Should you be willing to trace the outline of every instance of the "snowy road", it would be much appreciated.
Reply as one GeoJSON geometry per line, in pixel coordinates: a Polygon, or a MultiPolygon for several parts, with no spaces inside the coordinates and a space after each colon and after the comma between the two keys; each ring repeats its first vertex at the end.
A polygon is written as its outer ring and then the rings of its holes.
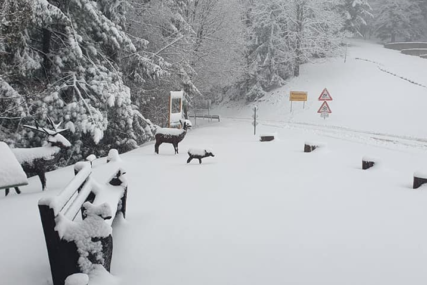
{"type": "MultiPolygon", "coordinates": [[[[322,124],[317,124],[301,122],[290,122],[266,120],[259,120],[257,121],[260,125],[282,129],[295,129],[337,139],[349,141],[392,149],[404,149],[408,150],[412,149],[427,150],[427,139],[421,138],[374,132],[359,130],[338,126],[322,124]]],[[[254,119],[249,118],[222,117],[236,121],[246,121],[249,125],[254,119]]]]}

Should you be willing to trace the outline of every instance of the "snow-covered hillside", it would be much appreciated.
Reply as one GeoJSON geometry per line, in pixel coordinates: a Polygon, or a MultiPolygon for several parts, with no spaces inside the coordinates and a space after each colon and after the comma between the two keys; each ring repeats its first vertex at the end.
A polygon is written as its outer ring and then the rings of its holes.
{"type": "Polygon", "coordinates": [[[341,58],[320,60],[313,64],[307,64],[302,67],[301,76],[293,79],[285,86],[270,93],[265,99],[247,106],[240,102],[234,103],[226,102],[213,112],[219,113],[226,117],[250,118],[252,114],[251,107],[256,104],[259,108],[259,120],[284,125],[284,123],[306,123],[325,126],[336,126],[365,131],[427,139],[427,129],[424,124],[427,120],[427,60],[415,56],[403,55],[398,51],[386,49],[381,45],[359,41],[350,41],[346,62],[341,58]],[[321,104],[318,99],[324,88],[328,89],[334,100],[329,104],[333,112],[329,118],[324,121],[317,112],[321,104]],[[308,91],[308,100],[304,110],[302,102],[293,102],[293,112],[290,112],[289,92],[292,91],[308,91]]]}
{"type": "MultiPolygon", "coordinates": [[[[259,136],[254,136],[250,118],[252,105],[217,109],[223,116],[220,122],[198,120],[196,125],[179,145],[180,154],[175,155],[172,145],[162,144],[158,155],[154,153],[154,143],[149,143],[123,155],[129,187],[126,220],[119,218],[114,225],[114,250],[112,268],[115,284],[132,285],[217,285],[221,284],[250,285],[268,284],[345,285],[424,285],[427,280],[427,229],[424,224],[427,217],[427,185],[413,191],[412,180],[414,171],[427,171],[427,130],[423,127],[426,117],[427,90],[382,72],[374,63],[354,59],[358,57],[381,62],[385,68],[427,86],[421,72],[427,69],[427,60],[402,55],[376,45],[356,42],[349,49],[349,57],[346,63],[339,59],[304,66],[303,75],[275,93],[269,101],[259,102],[260,122],[257,133],[276,133],[277,139],[272,142],[259,142],[259,136]],[[333,114],[325,121],[316,112],[320,105],[317,98],[326,86],[335,100],[330,104],[333,114]],[[288,91],[292,89],[307,90],[310,99],[305,109],[294,103],[294,113],[289,114],[288,91]],[[210,148],[216,156],[203,159],[202,165],[195,160],[187,164],[188,148],[210,148]],[[379,162],[373,169],[363,171],[361,165],[363,156],[376,156],[379,162]],[[325,146],[312,153],[303,153],[305,141],[323,142],[325,146]]],[[[38,177],[29,178],[30,185],[21,188],[22,195],[12,193],[7,197],[0,196],[0,284],[52,284],[45,243],[37,206],[39,198],[58,193],[74,175],[71,166],[47,174],[48,190],[42,193],[38,177]]],[[[94,160],[94,169],[105,163],[105,159],[94,160]]]]}

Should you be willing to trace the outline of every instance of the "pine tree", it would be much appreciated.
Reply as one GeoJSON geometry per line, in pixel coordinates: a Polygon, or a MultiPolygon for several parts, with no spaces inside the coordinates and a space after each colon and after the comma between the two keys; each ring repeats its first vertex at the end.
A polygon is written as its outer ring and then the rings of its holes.
{"type": "Polygon", "coordinates": [[[354,34],[362,36],[362,30],[366,29],[367,23],[367,19],[373,17],[372,13],[372,9],[370,5],[367,0],[342,0],[342,4],[340,5],[339,9],[341,9],[345,19],[344,29],[354,34]]]}
{"type": "Polygon", "coordinates": [[[300,65],[310,60],[314,57],[323,57],[335,55],[340,48],[344,34],[342,33],[343,19],[337,9],[339,1],[325,1],[291,0],[287,1],[279,0],[269,0],[265,1],[253,2],[248,18],[249,28],[251,32],[248,40],[249,62],[249,73],[252,77],[246,82],[250,84],[247,100],[254,100],[263,96],[265,92],[283,84],[286,79],[292,76],[300,76],[300,65]]]}
{"type": "MultiPolygon", "coordinates": [[[[1,37],[4,38],[1,56],[3,80],[9,84],[13,90],[25,97],[27,115],[42,121],[49,115],[56,121],[62,121],[70,130],[70,140],[75,144],[68,155],[74,154],[71,161],[80,159],[91,151],[103,156],[113,146],[121,151],[130,149],[151,136],[150,124],[133,105],[130,90],[123,82],[123,71],[131,67],[143,78],[157,78],[163,74],[162,68],[151,59],[141,55],[147,42],[141,39],[131,39],[124,30],[125,26],[125,2],[116,0],[91,1],[87,0],[23,0],[19,1],[3,0],[1,26],[1,37]]],[[[32,134],[24,132],[27,140],[31,141],[32,134]]]]}
{"type": "Polygon", "coordinates": [[[384,41],[389,40],[392,42],[399,40],[411,41],[420,38],[423,33],[422,26],[423,17],[421,8],[416,1],[402,0],[381,0],[374,25],[375,27],[376,35],[384,41]]]}

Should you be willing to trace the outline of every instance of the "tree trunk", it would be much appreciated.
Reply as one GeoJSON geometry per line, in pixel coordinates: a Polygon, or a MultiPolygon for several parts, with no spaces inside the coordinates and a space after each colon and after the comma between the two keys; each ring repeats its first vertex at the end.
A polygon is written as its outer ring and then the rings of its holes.
{"type": "Polygon", "coordinates": [[[51,67],[51,63],[49,58],[51,39],[51,33],[48,29],[44,29],[42,30],[43,34],[42,43],[43,44],[42,48],[43,56],[43,65],[45,69],[45,70],[46,77],[51,67]]]}
{"type": "Polygon", "coordinates": [[[302,60],[302,56],[301,43],[303,35],[302,36],[303,30],[303,25],[304,9],[303,4],[297,4],[297,12],[296,18],[297,24],[296,31],[297,35],[296,42],[296,48],[295,53],[296,51],[296,56],[294,64],[294,76],[297,77],[300,75],[300,67],[302,60]]]}

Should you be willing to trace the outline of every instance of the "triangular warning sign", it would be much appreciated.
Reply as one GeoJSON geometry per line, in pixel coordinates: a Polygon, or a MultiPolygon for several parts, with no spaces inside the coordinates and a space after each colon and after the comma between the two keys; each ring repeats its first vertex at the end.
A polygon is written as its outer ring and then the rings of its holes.
{"type": "Polygon", "coordinates": [[[327,102],[325,100],[321,106],[318,111],[318,113],[332,113],[332,112],[327,102]]]}
{"type": "Polygon", "coordinates": [[[327,89],[325,88],[322,92],[318,99],[320,101],[332,101],[333,99],[327,89]]]}

